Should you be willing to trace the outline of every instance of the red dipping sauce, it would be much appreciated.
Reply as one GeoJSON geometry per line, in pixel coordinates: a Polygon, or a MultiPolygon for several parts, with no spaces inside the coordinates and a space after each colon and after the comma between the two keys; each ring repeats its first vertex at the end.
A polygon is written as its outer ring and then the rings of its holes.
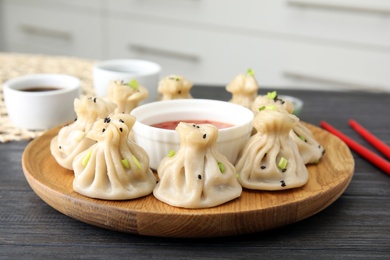
{"type": "Polygon", "coordinates": [[[175,130],[177,126],[180,122],[192,123],[197,124],[211,124],[215,126],[219,129],[228,128],[234,126],[231,124],[220,122],[209,120],[177,120],[175,121],[168,121],[150,125],[153,127],[171,130],[175,130]]]}

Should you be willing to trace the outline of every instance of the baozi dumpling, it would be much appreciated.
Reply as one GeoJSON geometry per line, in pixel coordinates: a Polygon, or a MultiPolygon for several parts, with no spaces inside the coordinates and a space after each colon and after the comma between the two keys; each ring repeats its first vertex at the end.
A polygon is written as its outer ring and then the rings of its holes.
{"type": "Polygon", "coordinates": [[[156,198],[164,202],[173,206],[188,208],[204,208],[216,206],[241,196],[242,188],[236,178],[235,168],[224,155],[217,151],[216,142],[218,135],[218,130],[215,126],[208,124],[199,125],[195,124],[180,122],[176,129],[180,139],[180,148],[175,154],[171,154],[163,159],[160,164],[157,171],[160,179],[153,193],[156,198]]]}
{"type": "Polygon", "coordinates": [[[193,85],[192,82],[181,76],[175,75],[169,75],[171,76],[167,76],[160,80],[158,87],[159,97],[160,100],[184,99],[191,99],[192,97],[190,93],[190,89],[191,89],[193,85]]]}
{"type": "Polygon", "coordinates": [[[141,101],[147,98],[149,94],[147,88],[141,85],[134,79],[129,82],[125,84],[123,81],[112,81],[108,88],[108,98],[116,104],[117,106],[115,113],[124,113],[129,114],[134,108],[138,106],[141,101]]]}
{"type": "Polygon", "coordinates": [[[57,135],[52,139],[50,147],[52,154],[58,163],[63,167],[72,170],[72,162],[76,155],[77,155],[94,144],[96,142],[86,137],[87,133],[91,130],[93,125],[97,119],[106,117],[114,111],[116,107],[114,103],[106,99],[98,97],[87,97],[85,96],[79,99],[77,97],[74,101],[74,106],[77,118],[72,124],[62,127],[57,135]]]}
{"type": "Polygon", "coordinates": [[[253,70],[249,69],[247,74],[239,74],[226,86],[226,90],[232,94],[232,99],[228,101],[234,103],[241,105],[245,107],[250,108],[252,103],[255,99],[257,95],[258,91],[258,84],[254,76],[253,70]]]}
{"type": "Polygon", "coordinates": [[[145,150],[129,139],[129,133],[135,121],[135,117],[129,114],[116,114],[108,118],[98,120],[94,125],[92,130],[88,133],[88,137],[98,142],[77,156],[74,160],[73,165],[75,176],[73,183],[73,189],[79,193],[89,197],[110,200],[124,200],[137,198],[151,194],[156,184],[156,179],[153,173],[149,167],[149,158],[145,150]]]}
{"type": "Polygon", "coordinates": [[[269,109],[264,109],[254,118],[253,125],[258,132],[250,137],[243,149],[236,164],[236,169],[239,176],[238,180],[243,187],[256,190],[280,190],[293,188],[303,186],[308,180],[308,172],[302,158],[299,153],[297,145],[289,135],[292,128],[298,123],[299,119],[293,115],[274,107],[269,109]]]}
{"type": "MultiPolygon", "coordinates": [[[[305,164],[318,162],[322,156],[324,152],[324,148],[320,144],[314,137],[312,133],[308,128],[304,126],[302,122],[298,122],[293,128],[290,133],[290,135],[296,144],[305,164]]],[[[288,100],[284,100],[279,98],[276,91],[271,92],[263,96],[258,96],[253,103],[251,108],[255,115],[260,112],[258,110],[268,106],[274,106],[283,109],[292,114],[294,110],[294,106],[292,102],[288,100]]]]}

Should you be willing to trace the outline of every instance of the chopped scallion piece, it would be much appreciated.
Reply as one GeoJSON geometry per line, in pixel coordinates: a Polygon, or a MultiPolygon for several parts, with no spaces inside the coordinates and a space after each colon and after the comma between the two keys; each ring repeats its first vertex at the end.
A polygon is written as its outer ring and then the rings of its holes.
{"type": "Polygon", "coordinates": [[[220,162],[218,162],[218,166],[220,170],[221,173],[224,173],[225,172],[225,168],[223,164],[220,162]]]}
{"type": "Polygon", "coordinates": [[[138,160],[134,155],[132,155],[132,159],[135,164],[138,168],[142,170],[142,166],[138,160]]]}
{"type": "Polygon", "coordinates": [[[130,167],[129,161],[127,159],[123,159],[122,161],[121,159],[121,162],[124,168],[129,169],[130,167]]]}
{"type": "Polygon", "coordinates": [[[269,105],[271,106],[266,106],[265,109],[270,110],[278,110],[278,107],[274,105],[269,105]]]}
{"type": "Polygon", "coordinates": [[[128,81],[128,85],[134,89],[134,90],[138,90],[139,84],[137,80],[133,79],[129,82],[128,81]]]}
{"type": "Polygon", "coordinates": [[[181,79],[181,77],[179,76],[173,76],[168,79],[170,79],[176,81],[180,81],[181,79]]]}
{"type": "Polygon", "coordinates": [[[250,76],[254,76],[255,73],[254,72],[250,67],[247,71],[247,75],[250,76]]]}
{"type": "Polygon", "coordinates": [[[276,110],[277,112],[278,108],[278,107],[274,105],[271,105],[267,106],[263,106],[259,108],[259,111],[268,110],[276,110]]]}
{"type": "Polygon", "coordinates": [[[268,92],[267,94],[267,98],[270,99],[275,99],[277,96],[277,92],[275,91],[271,92],[268,92]]]}
{"type": "Polygon", "coordinates": [[[301,135],[297,136],[303,141],[306,141],[306,139],[301,135]]]}
{"type": "Polygon", "coordinates": [[[168,154],[168,157],[173,157],[175,155],[175,151],[174,150],[170,150],[168,154]]]}
{"type": "Polygon", "coordinates": [[[82,161],[82,165],[85,167],[88,163],[92,154],[92,150],[89,150],[88,152],[84,157],[82,161]]]}
{"type": "Polygon", "coordinates": [[[288,162],[289,161],[285,158],[283,157],[279,160],[278,167],[283,170],[286,169],[288,162]]]}

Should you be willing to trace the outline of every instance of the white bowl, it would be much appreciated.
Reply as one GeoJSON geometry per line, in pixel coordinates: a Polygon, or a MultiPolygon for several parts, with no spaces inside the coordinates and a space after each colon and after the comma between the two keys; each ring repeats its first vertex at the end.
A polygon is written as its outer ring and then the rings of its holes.
{"type": "Polygon", "coordinates": [[[184,120],[188,121],[193,120],[209,120],[231,124],[233,126],[218,130],[217,146],[218,150],[227,157],[230,162],[234,164],[240,151],[250,136],[252,129],[253,112],[245,107],[232,103],[221,101],[202,99],[176,99],[178,100],[159,101],[142,105],[134,109],[131,114],[135,116],[137,120],[133,127],[134,136],[136,143],[146,150],[150,159],[150,168],[157,169],[161,160],[172,150],[178,151],[180,144],[178,133],[174,130],[168,130],[150,126],[152,124],[169,121],[184,120]]]}
{"type": "Polygon", "coordinates": [[[9,118],[16,127],[32,130],[45,130],[53,127],[73,120],[76,116],[74,109],[74,99],[80,96],[81,90],[81,84],[79,79],[72,76],[59,74],[33,74],[19,77],[9,80],[3,84],[3,89],[4,99],[9,118]],[[36,91],[38,87],[41,91],[36,91]],[[54,90],[51,88],[57,88],[54,90]],[[35,89],[35,91],[30,90],[35,89]]]}
{"type": "Polygon", "coordinates": [[[293,115],[294,113],[297,117],[300,114],[303,107],[303,101],[301,99],[291,96],[283,95],[279,95],[279,99],[280,98],[284,100],[287,100],[293,103],[294,107],[293,115]]]}
{"type": "Polygon", "coordinates": [[[148,89],[149,97],[142,103],[152,102],[157,100],[157,91],[159,78],[161,69],[160,65],[154,62],[144,60],[126,59],[118,59],[114,60],[107,60],[99,62],[93,66],[93,81],[95,93],[99,96],[107,96],[108,92],[108,87],[111,81],[116,80],[123,80],[124,82],[128,82],[133,79],[137,80],[140,84],[148,89]]]}

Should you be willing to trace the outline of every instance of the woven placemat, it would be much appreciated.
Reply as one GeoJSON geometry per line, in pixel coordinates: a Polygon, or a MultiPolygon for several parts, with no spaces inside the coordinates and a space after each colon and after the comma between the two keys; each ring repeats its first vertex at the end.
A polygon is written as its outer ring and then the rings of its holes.
{"type": "Polygon", "coordinates": [[[9,119],[4,102],[2,87],[4,82],[10,79],[24,75],[42,73],[58,73],[71,75],[80,79],[82,84],[82,95],[94,96],[94,91],[92,83],[92,68],[95,61],[71,57],[37,55],[6,53],[0,53],[0,135],[0,143],[11,141],[26,140],[34,139],[45,131],[32,131],[15,127],[9,119]]]}

